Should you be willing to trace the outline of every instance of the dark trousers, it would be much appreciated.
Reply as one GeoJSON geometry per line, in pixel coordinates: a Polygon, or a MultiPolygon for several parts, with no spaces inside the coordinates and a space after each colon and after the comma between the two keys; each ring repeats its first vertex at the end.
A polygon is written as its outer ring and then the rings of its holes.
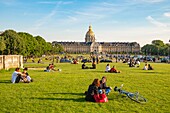
{"type": "Polygon", "coordinates": [[[15,83],[19,83],[20,79],[21,79],[21,75],[18,75],[15,81],[15,83]]]}

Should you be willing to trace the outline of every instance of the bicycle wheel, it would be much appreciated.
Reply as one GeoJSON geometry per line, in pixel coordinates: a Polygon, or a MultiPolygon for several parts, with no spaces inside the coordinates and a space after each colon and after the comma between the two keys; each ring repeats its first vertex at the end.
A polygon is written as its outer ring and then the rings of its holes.
{"type": "Polygon", "coordinates": [[[132,100],[139,103],[146,103],[147,101],[143,96],[138,93],[129,93],[127,96],[132,100]]]}

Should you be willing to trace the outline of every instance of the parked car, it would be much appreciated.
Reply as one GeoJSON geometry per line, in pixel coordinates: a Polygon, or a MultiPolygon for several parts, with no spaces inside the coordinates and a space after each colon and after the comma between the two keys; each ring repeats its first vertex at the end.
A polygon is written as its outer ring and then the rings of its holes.
{"type": "Polygon", "coordinates": [[[148,61],[153,61],[153,58],[151,57],[147,57],[149,56],[145,57],[142,59],[148,61]]]}
{"type": "Polygon", "coordinates": [[[60,63],[71,63],[71,60],[65,59],[60,59],[60,63]]]}
{"type": "Polygon", "coordinates": [[[99,61],[102,63],[103,62],[107,62],[111,63],[112,61],[113,60],[103,59],[99,61]]]}
{"type": "Polygon", "coordinates": [[[168,58],[161,58],[161,62],[163,62],[167,63],[168,62],[168,58]]]}
{"type": "Polygon", "coordinates": [[[84,59],[80,62],[84,63],[88,62],[92,62],[92,61],[88,59],[84,59]]]}

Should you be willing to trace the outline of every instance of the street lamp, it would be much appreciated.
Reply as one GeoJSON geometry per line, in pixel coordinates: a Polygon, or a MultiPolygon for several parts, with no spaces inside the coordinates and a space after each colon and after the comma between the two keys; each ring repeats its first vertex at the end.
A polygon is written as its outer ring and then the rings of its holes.
{"type": "Polygon", "coordinates": [[[54,63],[54,48],[55,46],[53,44],[52,48],[53,46],[53,59],[52,63],[54,63]]]}
{"type": "Polygon", "coordinates": [[[118,53],[117,46],[119,45],[116,45],[116,62],[117,64],[118,57],[118,53]]]}

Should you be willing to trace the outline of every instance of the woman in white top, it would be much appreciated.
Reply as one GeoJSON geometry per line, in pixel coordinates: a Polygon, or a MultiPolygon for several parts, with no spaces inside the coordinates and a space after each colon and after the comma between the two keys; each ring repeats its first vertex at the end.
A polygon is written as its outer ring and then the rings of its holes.
{"type": "Polygon", "coordinates": [[[143,69],[144,70],[148,70],[148,65],[146,63],[143,69]]]}
{"type": "Polygon", "coordinates": [[[110,70],[111,69],[109,64],[107,64],[105,72],[109,72],[110,70]]]}

